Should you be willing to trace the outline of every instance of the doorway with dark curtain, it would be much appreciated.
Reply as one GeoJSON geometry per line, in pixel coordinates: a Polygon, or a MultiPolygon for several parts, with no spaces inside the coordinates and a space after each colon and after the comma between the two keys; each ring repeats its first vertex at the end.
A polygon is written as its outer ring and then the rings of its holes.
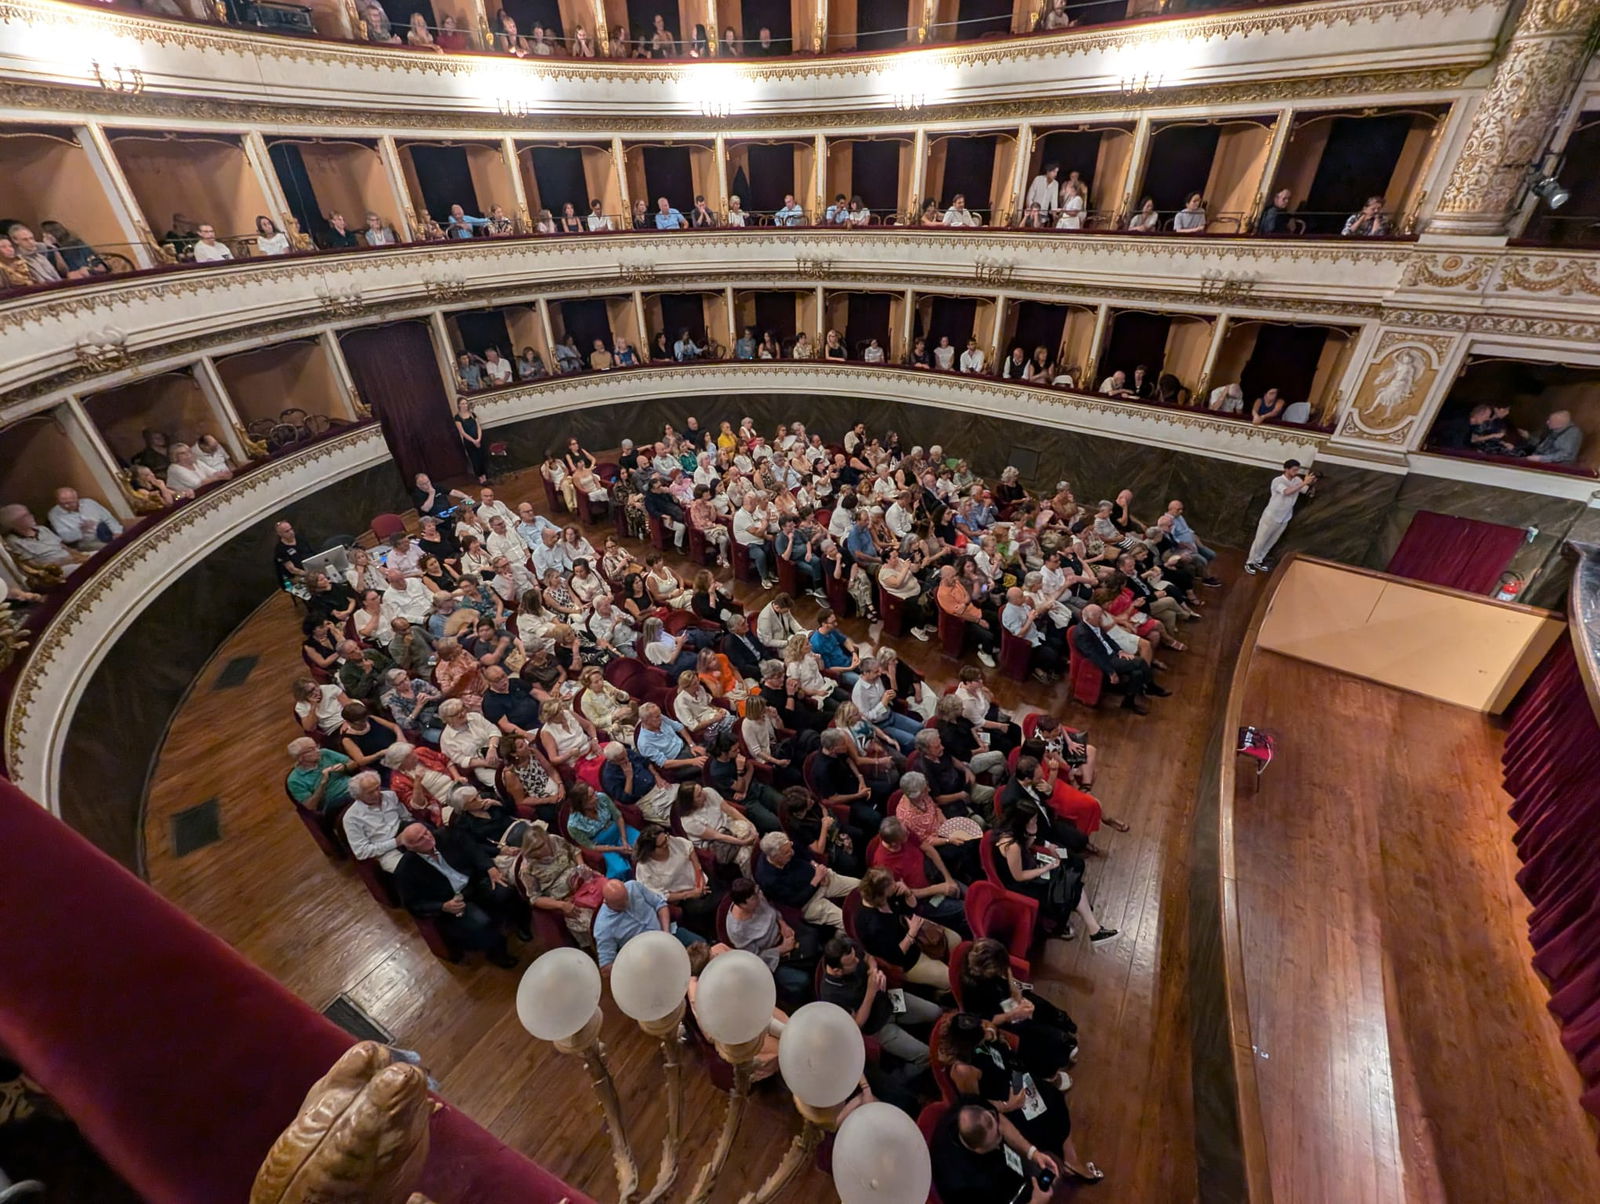
{"type": "Polygon", "coordinates": [[[760,56],[759,36],[762,26],[770,30],[774,54],[785,55],[792,52],[794,35],[790,0],[742,0],[740,5],[742,37],[746,56],[760,56]]]}
{"type": "Polygon", "coordinates": [[[888,361],[890,346],[891,296],[879,293],[850,294],[847,299],[846,327],[843,333],[848,355],[854,359],[859,359],[869,340],[876,338],[888,361]]]}
{"type": "MultiPolygon", "coordinates": [[[[687,327],[694,342],[703,348],[708,343],[705,316],[704,296],[698,294],[660,294],[659,299],[661,305],[663,326],[669,346],[674,345],[680,336],[680,331],[687,327]]],[[[652,339],[655,332],[651,332],[652,339]]]]}
{"type": "Polygon", "coordinates": [[[298,145],[286,141],[269,144],[269,157],[289,207],[291,214],[299,224],[302,231],[310,235],[319,246],[325,245],[325,238],[331,229],[322,214],[298,145]]]}
{"type": "Polygon", "coordinates": [[[974,333],[977,299],[935,296],[931,300],[927,330],[921,328],[920,308],[915,333],[918,337],[925,337],[930,355],[942,336],[947,336],[959,355],[974,333]]]}
{"type": "Polygon", "coordinates": [[[1066,305],[1054,305],[1031,301],[1023,301],[1018,304],[1016,325],[1012,338],[999,350],[1002,356],[1008,355],[1012,348],[1020,345],[1031,358],[1036,347],[1045,346],[1053,360],[1060,352],[1065,326],[1070,310],[1066,305]]]}
{"type": "MultiPolygon", "coordinates": [[[[1172,319],[1168,316],[1128,311],[1116,313],[1112,318],[1110,329],[1095,374],[1101,381],[1120,368],[1130,381],[1138,364],[1146,365],[1148,379],[1158,379],[1164,359],[1167,339],[1172,319]]],[[[1085,388],[1098,389],[1099,379],[1084,382],[1085,388]]]]}
{"type": "Polygon", "coordinates": [[[1154,199],[1156,208],[1162,212],[1163,223],[1182,207],[1190,194],[1204,189],[1210,174],[1221,132],[1217,125],[1183,125],[1164,128],[1152,135],[1150,152],[1141,196],[1134,198],[1136,207],[1146,195],[1154,199]]]}
{"type": "Polygon", "coordinates": [[[874,51],[899,48],[908,44],[912,32],[907,25],[908,6],[904,0],[856,0],[857,22],[856,49],[863,51],[874,51]]]}
{"type": "Polygon", "coordinates": [[[891,141],[858,141],[852,144],[852,161],[851,184],[852,193],[861,197],[863,204],[881,219],[888,220],[898,215],[900,200],[900,167],[902,143],[891,141]]]}
{"type": "Polygon", "coordinates": [[[509,329],[502,310],[461,312],[451,316],[464,348],[480,356],[491,346],[497,349],[502,358],[513,359],[516,354],[509,329]]]}
{"type": "MultiPolygon", "coordinates": [[[[421,13],[430,30],[437,33],[438,23],[430,0],[384,0],[384,9],[390,20],[393,31],[403,40],[408,32],[410,19],[413,13],[421,13]]],[[[518,28],[532,28],[520,26],[520,15],[518,28]]]]}
{"type": "Polygon", "coordinates": [[[661,0],[627,0],[626,11],[630,25],[639,31],[647,43],[654,32],[654,17],[659,14],[663,17],[666,30],[681,44],[685,37],[685,32],[680,27],[678,3],[661,0]]]}
{"type": "Polygon", "coordinates": [[[529,153],[540,205],[559,217],[563,203],[572,203],[578,216],[585,217],[588,213],[587,185],[580,151],[576,148],[534,147],[529,153]]]}
{"type": "MultiPolygon", "coordinates": [[[[1128,0],[1085,0],[1081,3],[1073,3],[1068,6],[1076,27],[1104,24],[1128,20],[1128,0]]],[[[1190,0],[1190,9],[1197,6],[1190,0]]]]}
{"type": "Polygon", "coordinates": [[[752,145],[748,148],[749,166],[749,196],[743,196],[742,207],[748,211],[771,213],[783,207],[785,194],[795,193],[794,162],[794,144],[785,143],[774,145],[752,145]]]}
{"type": "Polygon", "coordinates": [[[1038,140],[1039,168],[1033,174],[1038,175],[1046,164],[1055,163],[1059,169],[1057,178],[1058,186],[1065,182],[1071,172],[1076,170],[1093,197],[1094,173],[1104,132],[1099,130],[1065,130],[1051,132],[1038,140]]]}
{"type": "Polygon", "coordinates": [[[469,215],[480,215],[481,211],[469,167],[465,148],[458,146],[411,145],[409,150],[422,193],[425,208],[442,226],[446,223],[452,205],[460,204],[469,215]]]}
{"type": "Polygon", "coordinates": [[[942,196],[939,200],[940,208],[948,208],[957,193],[964,194],[968,209],[982,212],[988,218],[996,148],[996,136],[986,136],[950,138],[947,142],[942,196]]]}
{"type": "Polygon", "coordinates": [[[609,317],[605,301],[598,299],[575,299],[560,301],[560,308],[563,324],[566,334],[573,336],[582,359],[586,364],[595,339],[601,339],[608,348],[614,343],[609,323],[609,317]]]}
{"type": "Polygon", "coordinates": [[[647,146],[642,148],[648,211],[653,214],[657,211],[656,199],[662,196],[668,197],[669,204],[687,216],[693,207],[694,188],[689,148],[681,146],[647,146]]]}
{"type": "MultiPolygon", "coordinates": [[[[566,38],[562,23],[558,0],[502,0],[503,7],[514,19],[521,34],[531,38],[535,24],[543,25],[548,39],[557,40],[566,38]]],[[[494,27],[499,28],[496,21],[494,27]]]]}
{"type": "Polygon", "coordinates": [[[957,16],[958,22],[954,35],[956,41],[972,40],[984,37],[1003,36],[1010,32],[1013,14],[1012,0],[959,0],[957,16]]]}
{"type": "Polygon", "coordinates": [[[445,391],[429,327],[423,321],[409,321],[341,333],[339,341],[356,389],[377,417],[388,449],[408,490],[417,473],[426,473],[441,485],[463,479],[469,467],[454,425],[450,400],[445,391]]]}
{"type": "Polygon", "coordinates": [[[1315,234],[1339,234],[1347,217],[1361,209],[1369,195],[1384,195],[1412,127],[1412,117],[1402,114],[1364,118],[1342,117],[1333,119],[1332,126],[1308,194],[1295,213],[1307,222],[1307,232],[1315,234]]]}
{"type": "Polygon", "coordinates": [[[1265,325],[1260,328],[1251,356],[1241,371],[1240,384],[1248,407],[1268,388],[1276,387],[1285,402],[1307,401],[1328,333],[1325,328],[1281,325],[1265,325]]]}
{"type": "Polygon", "coordinates": [[[755,315],[754,324],[757,340],[769,329],[779,343],[785,343],[793,338],[796,332],[797,298],[793,292],[756,292],[753,296],[755,315]]]}

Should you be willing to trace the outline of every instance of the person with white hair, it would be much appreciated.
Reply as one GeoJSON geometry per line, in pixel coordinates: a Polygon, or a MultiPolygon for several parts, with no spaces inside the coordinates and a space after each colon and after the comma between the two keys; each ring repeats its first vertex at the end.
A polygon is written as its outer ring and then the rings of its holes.
{"type": "Polygon", "coordinates": [[[775,905],[796,907],[809,923],[833,929],[836,936],[844,936],[843,914],[835,900],[844,898],[859,886],[859,880],[833,871],[826,863],[815,860],[809,850],[798,846],[785,832],[768,832],[760,841],[761,862],[756,866],[755,879],[763,894],[775,905]]]}
{"type": "Polygon", "coordinates": [[[498,744],[500,730],[481,713],[468,710],[465,703],[459,698],[448,698],[440,705],[438,714],[445,727],[440,739],[440,751],[461,770],[470,771],[486,787],[493,789],[498,765],[498,744]]]}
{"type": "Polygon", "coordinates": [[[48,511],[47,518],[50,528],[63,542],[82,552],[95,551],[123,533],[123,527],[113,514],[94,498],[82,497],[72,487],[60,487],[55,492],[56,504],[48,511]]]}
{"type": "Polygon", "coordinates": [[[68,547],[54,530],[39,525],[28,507],[20,503],[0,507],[0,531],[3,535],[6,548],[22,562],[59,568],[65,575],[74,571],[78,565],[87,558],[87,554],[68,547]]]}
{"type": "Polygon", "coordinates": [[[208,470],[197,461],[192,447],[183,443],[176,443],[170,449],[171,462],[165,473],[166,484],[173,490],[194,492],[207,485],[232,478],[232,472],[225,468],[218,471],[208,470]]]}
{"type": "Polygon", "coordinates": [[[294,764],[285,782],[289,795],[298,806],[327,815],[333,814],[350,799],[348,773],[352,763],[342,754],[322,747],[317,740],[304,735],[290,742],[286,749],[294,764]]]}
{"type": "Polygon", "coordinates": [[[342,824],[353,857],[359,860],[375,860],[383,872],[392,873],[403,855],[398,842],[399,831],[412,821],[412,816],[393,791],[381,789],[381,775],[368,769],[349,778],[348,788],[352,803],[344,812],[342,824]]]}

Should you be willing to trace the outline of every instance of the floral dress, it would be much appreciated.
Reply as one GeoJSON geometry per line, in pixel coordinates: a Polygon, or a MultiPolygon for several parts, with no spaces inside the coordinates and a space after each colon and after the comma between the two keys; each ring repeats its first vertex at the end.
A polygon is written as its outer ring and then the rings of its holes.
{"type": "MultiPolygon", "coordinates": [[[[514,879],[530,904],[541,897],[560,902],[568,901],[585,881],[599,875],[583,862],[577,849],[564,838],[552,833],[548,835],[551,852],[550,858],[541,861],[520,853],[513,861],[514,879]]],[[[577,906],[572,913],[563,917],[566,926],[579,945],[591,946],[591,931],[594,907],[577,906]]]]}

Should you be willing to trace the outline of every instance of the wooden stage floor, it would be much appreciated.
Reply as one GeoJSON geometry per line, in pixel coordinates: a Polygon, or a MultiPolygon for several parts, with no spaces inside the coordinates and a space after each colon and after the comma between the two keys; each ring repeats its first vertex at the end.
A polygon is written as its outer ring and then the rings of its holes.
{"type": "MultiPolygon", "coordinates": [[[[407,918],[376,905],[346,867],[329,863],[315,849],[283,797],[284,747],[291,737],[289,683],[300,671],[297,616],[281,595],[265,603],[217,652],[175,717],[151,780],[145,825],[151,884],[318,1009],[344,992],[406,1046],[420,1051],[446,1096],[505,1141],[600,1200],[615,1198],[608,1146],[579,1068],[521,1030],[512,1007],[518,975],[481,964],[446,965],[430,955],[407,918]],[[220,799],[222,839],[179,860],[172,853],[169,823],[176,812],[212,797],[220,799]],[[215,679],[232,657],[260,657],[243,685],[218,691],[215,679]]],[[[1205,619],[1184,631],[1190,652],[1170,655],[1172,698],[1152,700],[1152,716],[1140,719],[1110,706],[1092,714],[1066,701],[1066,690],[991,678],[1001,703],[1017,713],[1046,708],[1090,729],[1103,763],[1096,792],[1133,830],[1097,836],[1107,855],[1090,862],[1089,890],[1099,915],[1123,934],[1107,946],[1053,942],[1035,964],[1038,989],[1075,1015],[1084,1041],[1072,1099],[1077,1147],[1108,1173],[1092,1197],[1107,1204],[1179,1204],[1196,1199],[1187,978],[1188,881],[1195,785],[1235,653],[1265,579],[1240,575],[1238,554],[1224,553],[1219,572],[1229,586],[1208,592],[1205,619]]],[[[654,1086],[654,1048],[608,1004],[605,1038],[642,1167],[653,1166],[665,1115],[654,1086]]],[[[762,1181],[797,1125],[791,1105],[771,1084],[760,1089],[714,1199],[729,1202],[762,1181]]],[[[1446,900],[1469,888],[1505,912],[1509,849],[1482,839],[1446,894],[1429,898],[1447,879],[1411,884],[1415,939],[1446,900]],[[1486,894],[1478,879],[1500,883],[1500,894],[1486,894]]],[[[1530,1073],[1528,1024],[1502,1033],[1522,1058],[1465,1058],[1446,1082],[1461,1084],[1455,1106],[1471,1111],[1510,1097],[1509,1078],[1530,1073]]],[[[1495,959],[1481,968],[1474,1021],[1508,1006],[1497,990],[1527,997],[1533,988],[1522,950],[1510,947],[1512,917],[1477,917],[1497,938],[1495,959]]],[[[1265,947],[1320,954],[1326,923],[1317,909],[1340,893],[1291,890],[1293,879],[1282,879],[1283,905],[1318,932],[1311,944],[1288,944],[1263,916],[1247,932],[1265,947]]],[[[686,1141],[691,1153],[710,1148],[720,1116],[720,1099],[692,1056],[686,1068],[686,1141]]],[[[1454,792],[1490,811],[1499,806],[1466,776],[1495,781],[1492,748],[1472,761],[1432,749],[1432,763],[1449,766],[1454,792]]],[[[1323,1161],[1280,1159],[1273,1170],[1291,1175],[1282,1202],[1328,1198],[1323,1161]]],[[[1539,1134],[1505,1124],[1471,1152],[1449,1151],[1462,1165],[1508,1159],[1512,1143],[1546,1149],[1539,1134]]],[[[937,690],[952,680],[958,663],[907,637],[896,644],[937,690]]],[[[1303,1096],[1323,1126],[1367,1091],[1367,1082],[1346,1079],[1339,1095],[1303,1096]]],[[[781,1198],[791,1202],[833,1199],[832,1184],[810,1169],[781,1198]]],[[[536,480],[526,473],[498,484],[502,500],[545,506],[536,480]]],[[[1540,1058],[1541,1094],[1569,1098],[1562,1068],[1540,1058]]],[[[1561,1147],[1569,1160],[1586,1160],[1571,1182],[1591,1184],[1592,1138],[1561,1147]]],[[[1285,740],[1284,762],[1271,770],[1264,792],[1290,784],[1295,742],[1285,740]]],[[[1536,1191],[1488,1196],[1469,1193],[1435,1197],[1468,1200],[1554,1200],[1536,1191]]],[[[1283,1094],[1268,1100],[1268,1115],[1281,1129],[1291,1111],[1283,1094]]],[[[1458,1034],[1442,1022],[1433,1031],[1448,1051],[1458,1034]]],[[[852,619],[848,634],[872,642],[866,623],[852,619]]],[[[1416,975],[1450,971],[1421,956],[1416,975]]],[[[1435,1002],[1420,988],[1412,1008],[1431,1009],[1435,1002]]],[[[802,598],[797,613],[807,623],[816,605],[802,598]]],[[[1600,1200],[1600,1191],[1580,1191],[1564,1200],[1600,1200]]],[[[1368,1138],[1374,1156],[1398,1153],[1368,1138]]],[[[1553,1131],[1561,1108],[1540,1114],[1553,1131]]],[[[1327,844],[1329,859],[1344,859],[1338,842],[1327,844]]],[[[1268,1049],[1284,1029],[1262,1033],[1268,1049]]],[[[1290,1065],[1286,1045],[1272,1067],[1290,1065]]]]}
{"type": "Polygon", "coordinates": [[[1271,1176],[1277,1201],[1564,1203],[1600,1200],[1600,1167],[1593,1129],[1577,1102],[1582,1088],[1545,1006],[1548,995],[1532,969],[1506,797],[1498,787],[1501,734],[1486,716],[1263,651],[1252,660],[1241,718],[1276,734],[1276,759],[1259,781],[1243,770],[1236,793],[1235,827],[1245,975],[1271,1176]]]}

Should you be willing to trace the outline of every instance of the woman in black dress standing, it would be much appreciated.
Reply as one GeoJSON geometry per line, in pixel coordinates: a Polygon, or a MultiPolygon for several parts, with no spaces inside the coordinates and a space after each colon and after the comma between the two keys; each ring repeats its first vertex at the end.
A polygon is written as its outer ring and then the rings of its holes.
{"type": "Polygon", "coordinates": [[[484,433],[473,411],[472,401],[465,397],[459,397],[457,401],[457,407],[454,421],[457,432],[473,473],[480,484],[487,484],[487,450],[484,444],[484,433]]]}

